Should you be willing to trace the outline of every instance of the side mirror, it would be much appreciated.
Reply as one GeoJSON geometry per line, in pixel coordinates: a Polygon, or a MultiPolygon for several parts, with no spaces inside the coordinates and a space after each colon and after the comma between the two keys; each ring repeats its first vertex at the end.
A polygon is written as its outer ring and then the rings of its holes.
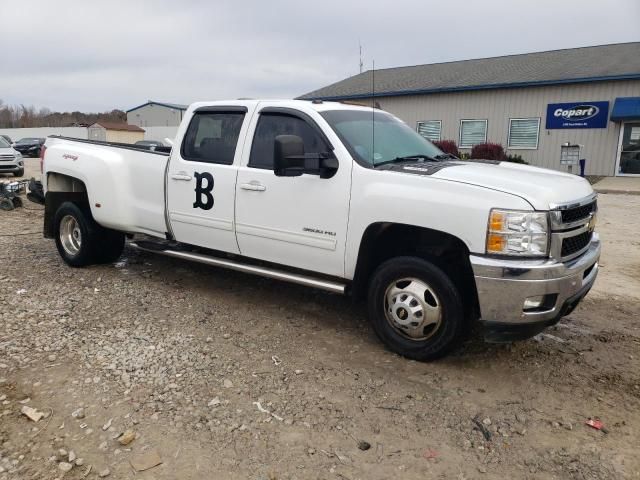
{"type": "Polygon", "coordinates": [[[301,137],[294,135],[280,135],[275,137],[274,150],[274,172],[276,176],[287,176],[285,177],[301,176],[304,172],[305,166],[304,143],[301,137]]]}

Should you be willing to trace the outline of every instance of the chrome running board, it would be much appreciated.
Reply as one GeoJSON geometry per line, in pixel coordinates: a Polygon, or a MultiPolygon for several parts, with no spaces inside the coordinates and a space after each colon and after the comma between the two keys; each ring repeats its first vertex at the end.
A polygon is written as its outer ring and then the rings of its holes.
{"type": "Polygon", "coordinates": [[[278,270],[271,268],[246,264],[231,260],[219,258],[198,253],[177,251],[168,249],[158,249],[146,248],[137,244],[136,242],[129,242],[130,246],[147,252],[156,253],[170,257],[183,259],[209,265],[261,276],[303,285],[341,294],[345,294],[346,288],[346,284],[278,270]]]}

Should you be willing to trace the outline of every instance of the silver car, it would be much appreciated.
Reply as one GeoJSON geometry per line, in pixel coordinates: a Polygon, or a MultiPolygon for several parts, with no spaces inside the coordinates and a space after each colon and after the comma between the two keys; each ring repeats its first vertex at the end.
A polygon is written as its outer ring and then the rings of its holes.
{"type": "Polygon", "coordinates": [[[21,153],[11,147],[11,146],[4,138],[0,137],[0,174],[5,173],[13,173],[14,176],[19,177],[24,175],[24,161],[21,153]]]}

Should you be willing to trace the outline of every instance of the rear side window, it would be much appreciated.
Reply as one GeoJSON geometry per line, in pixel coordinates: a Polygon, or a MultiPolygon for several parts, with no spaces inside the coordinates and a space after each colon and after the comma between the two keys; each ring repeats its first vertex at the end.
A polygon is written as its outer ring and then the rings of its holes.
{"type": "Polygon", "coordinates": [[[231,165],[233,162],[240,131],[244,118],[244,113],[238,112],[196,112],[189,125],[182,146],[182,157],[187,160],[209,163],[224,164],[231,165]]]}
{"type": "Polygon", "coordinates": [[[261,115],[258,122],[254,136],[249,162],[250,167],[266,169],[273,169],[274,161],[274,152],[275,138],[280,135],[296,135],[302,138],[305,150],[305,154],[317,154],[329,152],[329,148],[324,140],[313,127],[303,120],[293,116],[282,114],[267,113],[261,115]]]}

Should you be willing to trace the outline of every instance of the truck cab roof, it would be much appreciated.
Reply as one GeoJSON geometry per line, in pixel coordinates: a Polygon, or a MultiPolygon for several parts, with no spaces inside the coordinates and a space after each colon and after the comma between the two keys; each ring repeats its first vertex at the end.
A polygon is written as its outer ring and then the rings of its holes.
{"type": "Polygon", "coordinates": [[[231,106],[260,107],[261,104],[269,102],[269,106],[276,106],[286,108],[291,108],[301,110],[313,110],[320,112],[331,110],[363,110],[370,111],[371,107],[360,106],[356,105],[337,102],[316,102],[308,100],[276,99],[249,99],[247,100],[241,99],[239,100],[224,100],[195,102],[189,106],[189,110],[194,110],[201,107],[220,106],[231,106]]]}

